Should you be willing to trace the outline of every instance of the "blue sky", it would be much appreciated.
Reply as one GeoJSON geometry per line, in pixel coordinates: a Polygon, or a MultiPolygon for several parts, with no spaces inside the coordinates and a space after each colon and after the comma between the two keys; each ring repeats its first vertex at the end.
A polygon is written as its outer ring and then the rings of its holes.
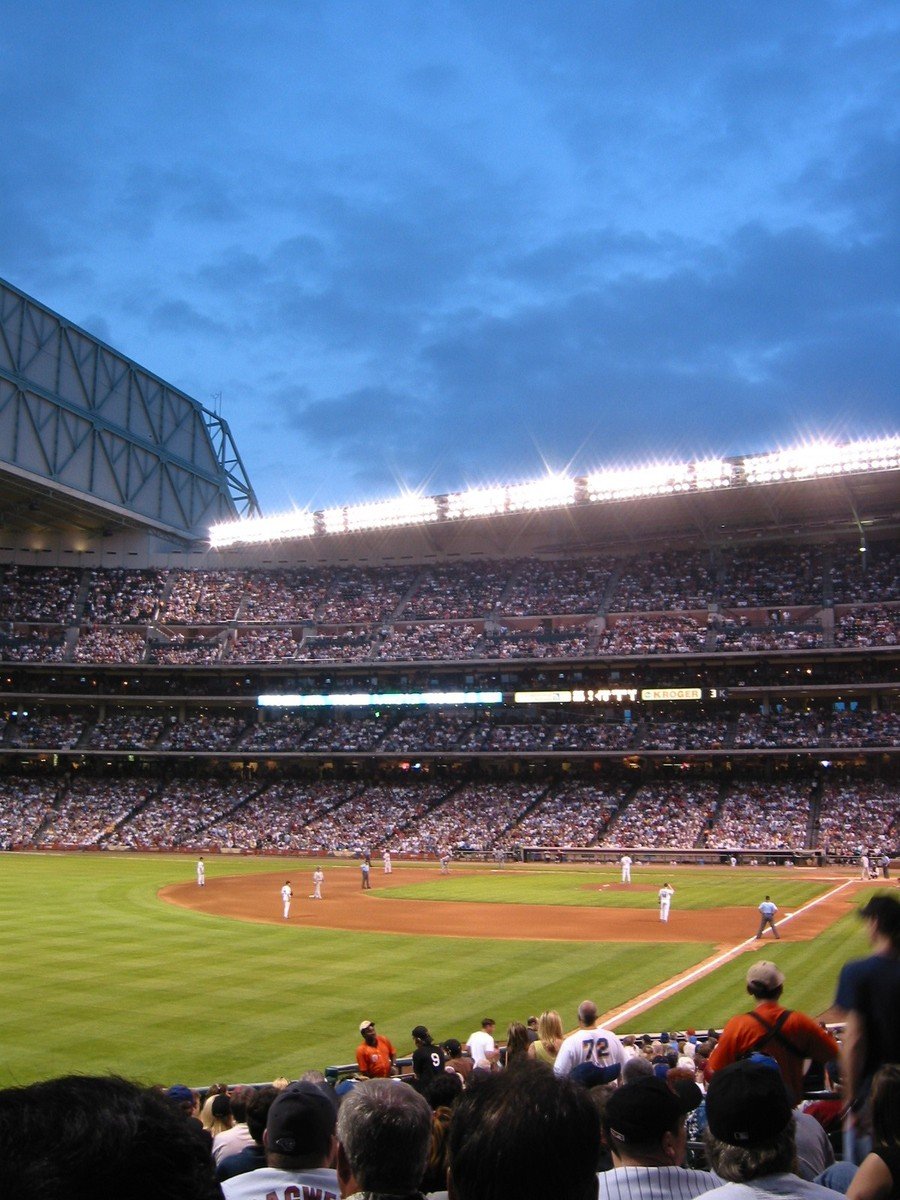
{"type": "Polygon", "coordinates": [[[394,496],[400,487],[439,492],[567,470],[773,449],[811,436],[854,437],[900,433],[898,302],[900,186],[900,7],[893,0],[597,1],[335,0],[43,3],[4,7],[1,82],[6,134],[0,205],[0,275],[227,417],[265,512],[394,496]]]}

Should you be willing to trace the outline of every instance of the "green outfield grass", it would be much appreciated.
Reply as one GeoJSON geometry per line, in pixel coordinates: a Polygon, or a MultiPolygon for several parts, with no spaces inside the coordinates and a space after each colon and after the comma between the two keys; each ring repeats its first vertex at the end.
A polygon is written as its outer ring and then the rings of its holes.
{"type": "MultiPolygon", "coordinates": [[[[710,955],[712,943],[643,945],[429,938],[320,931],[242,922],[195,913],[158,901],[160,886],[194,878],[192,857],[0,855],[0,955],[3,967],[0,1019],[0,1086],[20,1083],[64,1072],[118,1072],[149,1081],[208,1084],[218,1079],[255,1081],[352,1060],[360,1018],[373,1018],[403,1053],[411,1049],[407,1031],[422,1021],[438,1036],[468,1036],[484,1015],[494,1015],[500,1027],[546,1007],[558,1007],[570,1025],[579,1001],[589,995],[604,1009],[619,1005],[710,955]]],[[[810,944],[778,947],[779,956],[790,955],[791,1002],[819,1012],[830,1000],[838,962],[862,949],[856,928],[810,944]]],[[[659,1011],[674,1025],[704,1024],[723,1018],[743,1003],[733,967],[724,970],[659,1011]]],[[[487,887],[521,888],[528,901],[546,894],[541,871],[510,871],[484,877],[487,887]]],[[[273,871],[272,860],[209,859],[207,877],[273,871]]],[[[784,902],[786,885],[809,885],[780,875],[777,899],[784,902]]],[[[678,901],[688,893],[687,873],[676,881],[678,901]]],[[[743,881],[740,873],[726,876],[730,896],[743,881]]],[[[567,872],[547,872],[557,893],[567,872]]],[[[762,877],[750,879],[751,900],[756,902],[762,877]]],[[[654,1014],[631,1025],[641,1029],[660,1019],[654,1014]]],[[[571,872],[575,891],[585,882],[578,871],[571,872]]],[[[435,884],[463,885],[462,876],[435,884]]],[[[280,859],[277,871],[297,866],[280,859]]]]}
{"type": "Polygon", "coordinates": [[[808,902],[834,885],[814,875],[789,874],[784,871],[685,869],[667,873],[665,866],[632,868],[632,887],[608,888],[621,880],[619,870],[595,868],[552,869],[528,866],[506,868],[475,875],[456,872],[421,883],[390,889],[389,898],[497,903],[521,903],[557,906],[603,907],[622,909],[655,909],[658,905],[658,889],[671,877],[677,892],[672,903],[675,909],[698,910],[731,906],[747,906],[755,909],[766,893],[772,893],[783,913],[808,902]]]}

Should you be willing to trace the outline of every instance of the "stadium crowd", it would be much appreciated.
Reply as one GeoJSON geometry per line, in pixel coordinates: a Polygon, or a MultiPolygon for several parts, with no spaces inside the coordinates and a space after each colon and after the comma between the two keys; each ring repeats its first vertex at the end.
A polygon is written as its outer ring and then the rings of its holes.
{"type": "Polygon", "coordinates": [[[0,652],[7,661],[140,662],[180,665],[222,662],[341,662],[687,654],[898,645],[898,548],[887,542],[872,549],[863,572],[843,544],[817,549],[756,548],[703,554],[688,550],[644,553],[627,558],[517,559],[425,567],[370,567],[201,570],[39,568],[8,566],[0,570],[0,652]],[[555,623],[574,616],[582,619],[571,631],[555,623]]]}
{"type": "Polygon", "coordinates": [[[817,848],[848,854],[847,820],[861,844],[880,849],[896,847],[900,829],[900,813],[890,787],[884,782],[860,780],[820,788],[818,780],[717,783],[687,779],[636,785],[626,780],[599,784],[588,779],[438,782],[408,770],[400,784],[350,778],[344,782],[223,769],[192,776],[147,771],[111,775],[82,768],[78,771],[0,774],[0,843],[4,848],[67,847],[286,851],[365,855],[387,848],[401,855],[432,856],[445,848],[456,854],[490,855],[498,850],[519,852],[530,847],[635,848],[756,852],[762,859],[767,849],[806,853],[817,848]]]}

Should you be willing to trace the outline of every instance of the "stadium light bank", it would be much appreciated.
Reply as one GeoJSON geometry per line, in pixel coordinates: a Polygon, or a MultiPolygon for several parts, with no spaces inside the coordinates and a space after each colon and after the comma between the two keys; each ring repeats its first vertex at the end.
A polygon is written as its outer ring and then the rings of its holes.
{"type": "Polygon", "coordinates": [[[431,497],[409,494],[381,501],[314,511],[304,510],[216,524],[209,529],[209,542],[213,549],[417,525],[554,508],[763,485],[790,480],[806,480],[900,468],[900,436],[848,443],[812,442],[798,448],[754,456],[701,460],[680,464],[658,464],[629,469],[609,469],[575,477],[555,473],[530,483],[496,486],[431,497]]]}

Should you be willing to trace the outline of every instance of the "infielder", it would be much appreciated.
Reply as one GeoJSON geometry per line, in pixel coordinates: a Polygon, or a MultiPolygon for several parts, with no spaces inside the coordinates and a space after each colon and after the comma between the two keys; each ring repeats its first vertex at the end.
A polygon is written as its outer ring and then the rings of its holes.
{"type": "Polygon", "coordinates": [[[292,889],[289,881],[286,881],[281,890],[281,896],[283,908],[283,919],[288,919],[289,915],[292,897],[292,889]]]}
{"type": "Polygon", "coordinates": [[[320,866],[317,865],[312,876],[314,891],[310,898],[316,900],[322,900],[322,885],[324,881],[324,874],[320,866]]]}
{"type": "Polygon", "coordinates": [[[774,920],[775,914],[778,910],[777,906],[771,900],[770,896],[766,895],[764,901],[758,906],[761,916],[759,928],[756,936],[756,940],[760,940],[767,926],[770,928],[775,938],[781,940],[774,920]]]}
{"type": "Polygon", "coordinates": [[[384,849],[383,854],[383,864],[384,874],[388,875],[392,873],[392,864],[390,852],[388,849],[384,849]]]}
{"type": "Polygon", "coordinates": [[[659,890],[658,894],[659,900],[659,920],[664,923],[668,922],[671,903],[675,890],[667,881],[659,890]]]}
{"type": "Polygon", "coordinates": [[[448,874],[450,870],[450,854],[448,850],[442,850],[439,857],[440,869],[440,873],[444,874],[448,874]]]}
{"type": "Polygon", "coordinates": [[[196,864],[196,871],[197,887],[205,887],[205,865],[203,857],[201,855],[196,864]]]}
{"type": "Polygon", "coordinates": [[[621,870],[621,881],[623,884],[631,882],[631,869],[633,861],[630,855],[626,854],[620,858],[621,870]]]}

